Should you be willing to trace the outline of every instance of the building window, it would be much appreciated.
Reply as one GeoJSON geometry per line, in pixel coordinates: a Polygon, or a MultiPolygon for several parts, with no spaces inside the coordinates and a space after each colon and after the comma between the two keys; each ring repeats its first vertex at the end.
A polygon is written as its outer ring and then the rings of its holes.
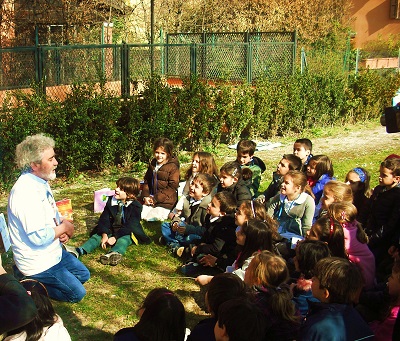
{"type": "Polygon", "coordinates": [[[400,0],[391,0],[390,5],[390,18],[393,19],[400,19],[400,0]]]}

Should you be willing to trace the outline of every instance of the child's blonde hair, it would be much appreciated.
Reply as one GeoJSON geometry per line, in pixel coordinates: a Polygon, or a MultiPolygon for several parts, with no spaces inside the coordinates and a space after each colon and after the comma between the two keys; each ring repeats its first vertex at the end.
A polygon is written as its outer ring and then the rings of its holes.
{"type": "Polygon", "coordinates": [[[251,263],[252,266],[249,266],[246,271],[253,271],[248,277],[253,280],[256,285],[266,288],[268,291],[268,296],[269,304],[273,316],[278,316],[286,320],[294,322],[298,322],[296,315],[295,305],[291,300],[292,296],[290,290],[286,284],[289,279],[289,271],[285,261],[282,257],[275,255],[268,251],[264,250],[264,251],[254,253],[251,263]]]}
{"type": "MultiPolygon", "coordinates": [[[[218,169],[215,162],[213,155],[210,153],[202,151],[198,151],[193,154],[193,160],[196,155],[199,159],[199,173],[206,173],[215,177],[218,178],[218,169]]],[[[185,176],[185,180],[186,180],[190,179],[193,174],[192,169],[192,165],[190,165],[190,166],[186,172],[185,176]]]]}
{"type": "Polygon", "coordinates": [[[324,189],[323,188],[324,193],[329,192],[333,195],[334,201],[335,202],[347,202],[352,203],[353,201],[353,195],[352,190],[350,186],[343,182],[338,181],[334,180],[331,180],[325,184],[324,189]]]}
{"type": "Polygon", "coordinates": [[[361,225],[356,219],[357,215],[357,209],[352,203],[346,202],[336,202],[338,203],[333,203],[329,206],[328,211],[329,216],[340,223],[344,228],[349,223],[356,223],[357,229],[357,240],[361,243],[365,244],[368,243],[368,237],[361,225]]]}

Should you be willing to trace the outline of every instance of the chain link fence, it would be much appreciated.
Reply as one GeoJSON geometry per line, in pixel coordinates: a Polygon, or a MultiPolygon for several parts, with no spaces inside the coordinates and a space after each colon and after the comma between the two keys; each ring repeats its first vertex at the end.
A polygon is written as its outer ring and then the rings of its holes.
{"type": "MultiPolygon", "coordinates": [[[[237,33],[205,36],[201,35],[173,39],[169,36],[168,41],[174,40],[174,43],[148,45],[141,44],[103,45],[80,45],[46,46],[0,49],[0,101],[4,98],[6,92],[13,89],[31,89],[35,83],[48,96],[63,100],[74,84],[96,83],[107,88],[118,96],[128,96],[139,90],[137,83],[142,83],[154,73],[164,76],[167,81],[178,78],[182,80],[196,73],[200,78],[212,80],[221,79],[231,81],[244,81],[251,82],[260,77],[275,77],[286,76],[293,73],[296,50],[296,40],[283,41],[282,35],[274,35],[268,38],[263,34],[253,35],[237,33]]],[[[295,34],[287,34],[287,37],[295,38],[295,34]]]]}

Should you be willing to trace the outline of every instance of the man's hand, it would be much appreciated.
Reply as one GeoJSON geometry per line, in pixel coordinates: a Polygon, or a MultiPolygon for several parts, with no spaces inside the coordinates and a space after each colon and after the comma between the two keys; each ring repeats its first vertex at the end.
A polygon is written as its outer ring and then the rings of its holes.
{"type": "Polygon", "coordinates": [[[66,233],[63,233],[59,238],[60,242],[63,244],[69,241],[70,238],[69,237],[66,233]]]}

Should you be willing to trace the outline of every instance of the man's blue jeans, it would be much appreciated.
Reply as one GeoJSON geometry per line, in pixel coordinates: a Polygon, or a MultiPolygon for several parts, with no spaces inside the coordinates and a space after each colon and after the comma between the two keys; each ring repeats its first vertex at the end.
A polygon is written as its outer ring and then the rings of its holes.
{"type": "Polygon", "coordinates": [[[63,249],[62,252],[62,258],[60,262],[52,267],[38,274],[30,276],[25,276],[14,266],[14,275],[19,279],[28,278],[35,279],[45,285],[49,295],[53,299],[61,301],[72,302],[72,303],[79,302],[85,296],[86,291],[83,285],[90,277],[90,273],[86,266],[75,257],[63,249]]]}

